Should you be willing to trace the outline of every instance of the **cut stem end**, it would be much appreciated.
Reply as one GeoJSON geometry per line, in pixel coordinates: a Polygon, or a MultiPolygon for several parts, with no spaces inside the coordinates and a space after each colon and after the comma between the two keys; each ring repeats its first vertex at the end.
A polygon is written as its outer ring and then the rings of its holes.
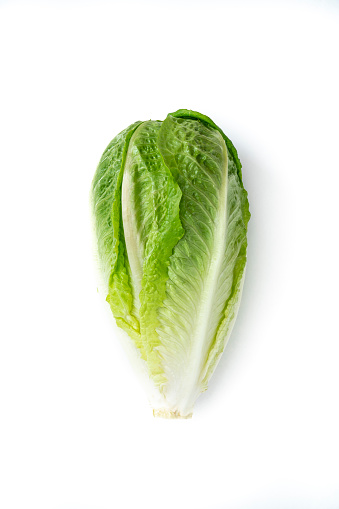
{"type": "Polygon", "coordinates": [[[159,409],[153,409],[153,413],[154,417],[157,417],[169,419],[188,419],[192,418],[192,413],[185,415],[180,414],[179,410],[173,411],[169,410],[165,408],[161,408],[159,409]]]}

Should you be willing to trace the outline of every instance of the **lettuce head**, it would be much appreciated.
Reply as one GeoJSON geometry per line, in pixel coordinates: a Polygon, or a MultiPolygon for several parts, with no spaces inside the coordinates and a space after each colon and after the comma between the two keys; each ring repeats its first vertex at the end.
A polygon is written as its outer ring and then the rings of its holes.
{"type": "Polygon", "coordinates": [[[109,304],[118,326],[125,331],[140,368],[147,375],[149,395],[155,417],[186,418],[192,415],[193,406],[199,394],[207,389],[208,382],[223,352],[236,318],[240,302],[245,273],[247,244],[247,226],[250,216],[247,195],[242,182],[241,164],[234,146],[217,125],[205,115],[189,110],[179,110],[168,115],[164,121],[145,121],[132,124],[114,138],[103,153],[92,183],[91,199],[99,263],[109,304]]]}

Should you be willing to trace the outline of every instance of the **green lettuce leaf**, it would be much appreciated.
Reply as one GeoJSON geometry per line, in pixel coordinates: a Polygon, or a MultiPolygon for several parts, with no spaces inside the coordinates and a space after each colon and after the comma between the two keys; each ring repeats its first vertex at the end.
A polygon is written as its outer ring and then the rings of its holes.
{"type": "Polygon", "coordinates": [[[137,347],[141,348],[139,320],[135,312],[135,297],[129,274],[130,270],[126,250],[121,211],[121,186],[129,140],[140,123],[136,122],[116,136],[107,147],[101,158],[92,183],[91,199],[97,242],[99,262],[104,278],[107,282],[107,288],[108,292],[107,299],[110,305],[117,324],[126,331],[135,342],[137,347]]]}

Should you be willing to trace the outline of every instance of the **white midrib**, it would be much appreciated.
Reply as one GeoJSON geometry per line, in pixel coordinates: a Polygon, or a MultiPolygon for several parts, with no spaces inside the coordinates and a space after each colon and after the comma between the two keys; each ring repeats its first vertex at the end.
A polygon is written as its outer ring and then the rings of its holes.
{"type": "Polygon", "coordinates": [[[135,296],[135,303],[138,309],[140,305],[139,296],[141,289],[141,284],[143,272],[143,256],[144,248],[137,225],[136,215],[134,208],[134,204],[131,199],[133,182],[132,184],[131,167],[133,142],[139,130],[146,123],[142,123],[134,132],[130,140],[125,163],[123,175],[121,195],[122,218],[123,224],[124,235],[128,259],[132,275],[131,279],[131,283],[133,287],[133,292],[135,296]]]}
{"type": "Polygon", "coordinates": [[[223,260],[225,254],[227,227],[227,202],[228,180],[228,158],[226,144],[222,138],[225,166],[223,172],[220,192],[218,204],[219,204],[218,212],[215,221],[215,233],[212,251],[213,255],[209,267],[205,283],[199,304],[198,319],[192,337],[192,348],[190,356],[192,360],[189,364],[188,374],[185,379],[184,388],[185,395],[177,406],[184,416],[187,412],[191,412],[195,401],[201,391],[200,384],[200,378],[209,345],[206,345],[206,340],[212,308],[217,287],[223,260]]]}

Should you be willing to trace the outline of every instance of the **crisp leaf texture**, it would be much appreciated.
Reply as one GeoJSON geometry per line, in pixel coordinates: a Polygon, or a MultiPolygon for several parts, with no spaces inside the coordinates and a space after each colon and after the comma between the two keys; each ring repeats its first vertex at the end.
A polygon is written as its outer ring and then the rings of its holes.
{"type": "Polygon", "coordinates": [[[150,373],[157,383],[165,382],[163,371],[156,349],[160,344],[156,329],[159,322],[157,312],[165,297],[165,290],[168,273],[169,258],[175,245],[184,233],[179,217],[179,205],[181,197],[181,192],[170,171],[165,165],[157,146],[157,136],[162,123],[149,121],[142,124],[138,127],[131,139],[126,161],[122,187],[122,214],[128,257],[131,269],[131,281],[134,286],[137,301],[136,305],[140,310],[141,337],[143,348],[142,353],[147,360],[150,373]]]}
{"type": "Polygon", "coordinates": [[[196,398],[204,391],[229,338],[239,307],[246,266],[247,224],[250,217],[246,192],[243,186],[240,162],[233,144],[208,117],[189,110],[179,110],[162,121],[150,121],[133,124],[114,139],[106,150],[99,164],[92,186],[92,200],[98,243],[98,251],[104,276],[108,284],[108,300],[117,322],[130,336],[148,373],[157,396],[151,396],[155,414],[167,417],[187,417],[191,415],[196,398]]]}
{"type": "Polygon", "coordinates": [[[92,185],[92,206],[98,245],[98,254],[103,275],[107,282],[108,293],[107,298],[118,325],[128,332],[140,349],[141,347],[139,321],[133,312],[134,304],[133,288],[129,274],[129,267],[123,230],[121,208],[121,186],[128,143],[134,131],[141,122],[136,122],[116,136],[108,146],[103,154],[94,177],[92,185]]]}

